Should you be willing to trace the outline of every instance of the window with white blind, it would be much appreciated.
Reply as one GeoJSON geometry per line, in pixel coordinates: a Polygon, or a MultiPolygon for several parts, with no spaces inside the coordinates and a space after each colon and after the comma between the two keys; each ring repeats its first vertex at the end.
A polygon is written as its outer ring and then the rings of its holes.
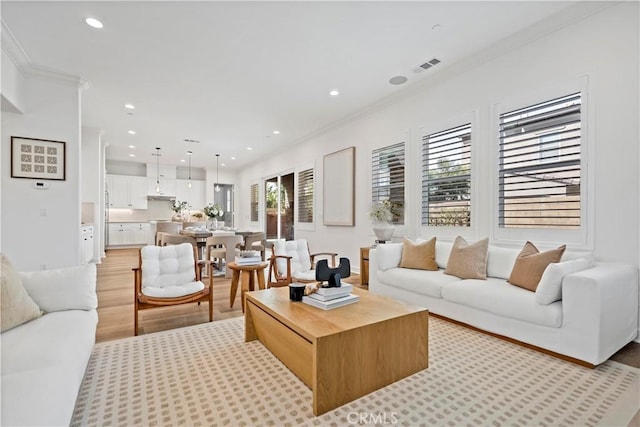
{"type": "Polygon", "coordinates": [[[372,151],[372,203],[388,200],[392,202],[394,215],[393,224],[404,224],[405,182],[405,142],[402,142],[372,151]]]}
{"type": "Polygon", "coordinates": [[[506,228],[530,228],[579,229],[581,218],[581,92],[569,95],[501,114],[499,118],[500,129],[499,162],[499,226],[506,228]]]}
{"type": "Polygon", "coordinates": [[[311,168],[298,172],[298,223],[313,223],[314,201],[314,172],[313,168],[311,168]]]}
{"type": "Polygon", "coordinates": [[[253,222],[259,222],[258,205],[258,196],[259,198],[258,189],[258,184],[252,184],[250,187],[250,220],[253,222]]]}
{"type": "Polygon", "coordinates": [[[471,223],[471,123],[456,127],[424,136],[422,140],[422,221],[422,225],[429,226],[456,226],[469,227],[471,223]]]}

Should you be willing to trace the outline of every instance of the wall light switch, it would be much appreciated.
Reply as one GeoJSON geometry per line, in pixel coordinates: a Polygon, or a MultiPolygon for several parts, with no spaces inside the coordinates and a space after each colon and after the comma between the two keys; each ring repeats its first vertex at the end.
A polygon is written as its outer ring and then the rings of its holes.
{"type": "Polygon", "coordinates": [[[45,190],[49,188],[49,183],[45,182],[36,181],[34,184],[34,188],[38,189],[45,190]]]}

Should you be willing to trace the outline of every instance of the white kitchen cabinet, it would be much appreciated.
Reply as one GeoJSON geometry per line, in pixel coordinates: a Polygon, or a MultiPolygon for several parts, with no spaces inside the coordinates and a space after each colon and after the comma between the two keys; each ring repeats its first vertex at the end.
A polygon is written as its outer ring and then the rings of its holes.
{"type": "Polygon", "coordinates": [[[148,207],[146,185],[146,178],[137,176],[115,175],[107,175],[106,180],[107,190],[109,194],[109,208],[145,209],[148,207]]]}
{"type": "Polygon", "coordinates": [[[147,177],[147,195],[152,196],[176,196],[176,180],[168,178],[160,178],[160,191],[159,193],[155,191],[157,183],[157,178],[147,177]]]}
{"type": "Polygon", "coordinates": [[[149,238],[149,232],[150,228],[149,223],[109,223],[108,238],[108,246],[129,245],[144,245],[148,244],[149,238]]]}
{"type": "Polygon", "coordinates": [[[147,163],[147,177],[151,178],[170,179],[176,179],[176,173],[177,169],[176,166],[163,165],[159,165],[159,174],[158,171],[158,166],[154,163],[147,163]]]}
{"type": "Polygon", "coordinates": [[[94,258],[94,227],[91,225],[85,225],[81,227],[81,240],[80,244],[81,250],[81,263],[86,264],[90,263],[94,258]]]}
{"type": "Polygon", "coordinates": [[[192,188],[188,187],[189,180],[178,179],[176,182],[176,200],[181,201],[186,201],[188,204],[188,209],[202,211],[205,205],[205,194],[206,182],[201,180],[191,180],[192,188]]]}

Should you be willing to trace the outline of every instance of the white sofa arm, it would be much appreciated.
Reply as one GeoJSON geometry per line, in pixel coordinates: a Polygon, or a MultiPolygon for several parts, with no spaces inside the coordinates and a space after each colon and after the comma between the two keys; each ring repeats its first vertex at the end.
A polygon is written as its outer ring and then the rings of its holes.
{"type": "Polygon", "coordinates": [[[597,263],[595,267],[565,276],[562,283],[563,307],[563,327],[565,326],[582,330],[584,334],[576,334],[575,339],[585,341],[590,341],[595,337],[599,337],[598,350],[600,354],[595,357],[603,361],[625,344],[635,338],[638,333],[638,269],[630,265],[619,263],[597,263]]]}
{"type": "Polygon", "coordinates": [[[382,271],[399,266],[402,254],[402,243],[386,243],[388,244],[379,245],[375,248],[372,248],[369,253],[369,290],[375,293],[377,289],[378,281],[378,271],[382,271]]]}
{"type": "Polygon", "coordinates": [[[40,271],[19,273],[24,286],[28,293],[40,308],[46,312],[50,312],[76,309],[81,310],[95,310],[97,306],[96,281],[96,268],[94,263],[80,266],[40,271]]]}

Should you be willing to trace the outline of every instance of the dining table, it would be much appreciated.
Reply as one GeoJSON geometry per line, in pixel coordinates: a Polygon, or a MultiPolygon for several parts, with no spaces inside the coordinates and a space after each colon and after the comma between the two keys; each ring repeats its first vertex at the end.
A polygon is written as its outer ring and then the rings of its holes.
{"type": "MultiPolygon", "coordinates": [[[[225,260],[227,263],[235,261],[236,247],[237,244],[244,244],[244,238],[254,232],[246,231],[224,230],[210,230],[202,228],[194,228],[188,227],[180,231],[181,235],[189,236],[195,238],[198,250],[199,259],[205,259],[206,255],[205,251],[207,238],[213,236],[221,237],[226,249],[226,256],[225,260]]],[[[232,278],[233,272],[231,269],[225,269],[225,278],[232,278]]]]}

